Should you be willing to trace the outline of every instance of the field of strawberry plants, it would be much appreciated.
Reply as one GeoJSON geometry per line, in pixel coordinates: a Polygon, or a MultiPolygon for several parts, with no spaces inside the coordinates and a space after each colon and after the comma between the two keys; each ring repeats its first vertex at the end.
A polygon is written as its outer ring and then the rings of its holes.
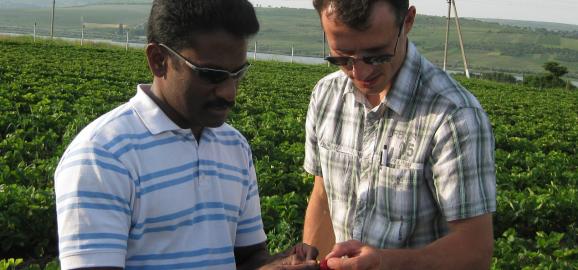
{"type": "MultiPolygon", "coordinates": [[[[147,68],[143,51],[108,48],[80,47],[75,45],[44,42],[35,44],[25,39],[0,40],[0,268],[12,258],[43,265],[57,257],[56,228],[52,177],[59,158],[68,144],[83,127],[98,116],[124,102],[134,95],[136,84],[150,82],[152,78],[147,68]]],[[[459,81],[476,95],[490,116],[496,137],[496,155],[498,179],[498,208],[494,218],[495,248],[492,269],[578,269],[578,92],[559,89],[540,90],[514,85],[458,77],[459,81]]],[[[280,251],[300,240],[306,204],[314,180],[302,170],[305,115],[311,90],[317,80],[333,69],[329,67],[270,62],[254,62],[240,89],[237,105],[229,122],[246,136],[252,147],[259,181],[264,223],[271,251],[280,251]]]]}

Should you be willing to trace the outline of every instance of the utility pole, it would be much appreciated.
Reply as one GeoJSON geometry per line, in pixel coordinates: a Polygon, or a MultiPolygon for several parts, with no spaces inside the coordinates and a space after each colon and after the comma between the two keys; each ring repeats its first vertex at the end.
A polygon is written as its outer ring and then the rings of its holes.
{"type": "Polygon", "coordinates": [[[51,39],[53,39],[54,35],[54,28],[55,6],[55,0],[53,0],[52,10],[51,23],[51,39]]]}
{"type": "Polygon", "coordinates": [[[449,32],[450,28],[451,12],[451,4],[452,6],[451,0],[447,0],[448,6],[448,11],[446,27],[445,44],[444,51],[443,70],[446,71],[447,67],[447,58],[448,52],[449,32]]]}
{"type": "Polygon", "coordinates": [[[326,53],[326,36],[324,31],[322,31],[323,37],[323,52],[322,56],[323,58],[327,56],[326,53]]]}
{"type": "Polygon", "coordinates": [[[456,24],[459,40],[462,56],[462,61],[463,59],[465,73],[467,78],[470,78],[468,66],[464,48],[463,40],[459,18],[456,5],[454,0],[447,0],[448,6],[448,11],[447,24],[446,35],[444,55],[444,64],[443,69],[446,70],[447,60],[448,47],[449,31],[449,27],[451,15],[452,4],[455,15],[456,24]]]}
{"type": "Polygon", "coordinates": [[[465,73],[467,78],[470,78],[470,76],[467,61],[465,53],[464,45],[463,40],[460,23],[459,21],[459,17],[457,12],[457,8],[454,0],[450,0],[453,2],[454,11],[456,18],[456,25],[458,33],[462,55],[462,59],[464,64],[465,73]]]}

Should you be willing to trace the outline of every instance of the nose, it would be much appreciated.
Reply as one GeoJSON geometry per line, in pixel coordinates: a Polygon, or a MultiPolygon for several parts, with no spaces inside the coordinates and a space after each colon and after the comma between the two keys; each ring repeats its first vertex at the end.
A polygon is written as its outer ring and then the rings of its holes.
{"type": "Polygon", "coordinates": [[[366,79],[372,74],[373,70],[373,66],[362,61],[353,61],[353,64],[351,64],[352,70],[352,74],[355,80],[364,80],[366,79]]]}
{"type": "Polygon", "coordinates": [[[238,86],[239,82],[238,80],[230,78],[229,78],[224,81],[220,83],[215,86],[215,95],[224,99],[231,102],[235,100],[238,86]]]}

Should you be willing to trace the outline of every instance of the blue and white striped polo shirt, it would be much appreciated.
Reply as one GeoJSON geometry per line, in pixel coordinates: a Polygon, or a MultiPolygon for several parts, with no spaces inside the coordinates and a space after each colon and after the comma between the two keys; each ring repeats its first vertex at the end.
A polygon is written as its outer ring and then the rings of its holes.
{"type": "Polygon", "coordinates": [[[266,240],[261,218],[257,182],[250,148],[246,140],[237,130],[226,124],[216,128],[205,128],[198,144],[190,129],[179,129],[142,90],[150,85],[140,85],[137,94],[129,102],[102,116],[86,127],[74,140],[64,154],[55,173],[55,185],[61,267],[65,269],[96,266],[115,266],[130,269],[235,269],[234,247],[253,245],[266,240]]]}

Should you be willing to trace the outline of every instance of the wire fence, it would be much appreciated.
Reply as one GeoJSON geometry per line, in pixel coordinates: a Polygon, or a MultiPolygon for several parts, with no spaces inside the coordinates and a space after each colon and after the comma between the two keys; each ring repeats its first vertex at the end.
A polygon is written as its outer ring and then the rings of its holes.
{"type": "MultiPolygon", "coordinates": [[[[106,43],[127,48],[143,48],[147,42],[143,27],[134,29],[122,24],[103,24],[87,23],[75,28],[55,28],[53,34],[54,38],[67,40],[78,43],[82,46],[88,43],[106,43]]],[[[261,44],[258,40],[252,40],[248,47],[247,57],[256,60],[269,60],[292,63],[313,64],[322,64],[327,63],[321,56],[326,54],[326,47],[325,41],[319,50],[324,52],[317,54],[320,56],[311,56],[301,55],[295,52],[301,51],[296,46],[292,45],[288,48],[283,50],[271,50],[271,46],[261,44]]],[[[16,35],[23,36],[31,36],[35,39],[46,39],[51,37],[50,27],[44,26],[36,23],[28,27],[0,25],[0,34],[16,35]]],[[[458,73],[462,74],[464,70],[447,70],[447,72],[454,74],[458,73]]],[[[568,79],[568,83],[578,87],[578,81],[568,79]]],[[[523,74],[512,73],[519,80],[523,80],[523,74]]],[[[480,72],[473,72],[474,75],[480,72]]]]}
{"type": "MultiPolygon", "coordinates": [[[[67,40],[80,43],[81,46],[90,42],[104,43],[123,46],[128,50],[128,48],[143,48],[147,41],[145,35],[132,34],[128,27],[120,25],[112,29],[111,27],[106,28],[102,27],[94,28],[83,26],[79,30],[71,29],[55,29],[53,34],[54,38],[67,40]]],[[[287,49],[292,53],[287,54],[271,51],[261,49],[259,40],[253,40],[248,48],[247,56],[255,60],[270,60],[293,63],[316,64],[322,64],[327,62],[321,57],[307,56],[295,54],[296,49],[294,45],[287,49]]],[[[34,40],[51,38],[50,29],[35,24],[29,28],[12,26],[0,26],[0,32],[6,35],[21,36],[32,36],[34,40]]]]}

